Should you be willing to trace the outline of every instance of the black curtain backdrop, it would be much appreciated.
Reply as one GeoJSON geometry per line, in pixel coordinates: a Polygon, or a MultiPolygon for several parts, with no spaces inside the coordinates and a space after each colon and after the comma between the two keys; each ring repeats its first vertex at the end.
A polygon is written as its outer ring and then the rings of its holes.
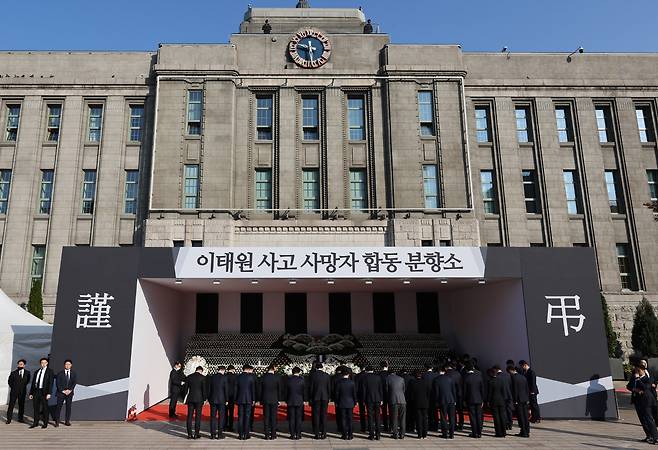
{"type": "Polygon", "coordinates": [[[299,333],[307,333],[307,298],[306,293],[285,293],[285,331],[288,333],[298,334],[299,333]]]}
{"type": "Polygon", "coordinates": [[[418,331],[418,333],[440,333],[440,322],[439,313],[438,296],[436,292],[416,292],[416,299],[418,331]]]}
{"type": "Polygon", "coordinates": [[[394,293],[388,292],[373,293],[373,311],[374,333],[395,333],[396,329],[395,308],[394,293]]]}
{"type": "Polygon", "coordinates": [[[351,297],[350,293],[329,293],[329,325],[330,333],[345,334],[349,334],[352,332],[351,313],[351,297]]]}
{"type": "Polygon", "coordinates": [[[240,329],[242,333],[263,333],[263,297],[262,293],[241,293],[240,316],[240,329]]]}
{"type": "Polygon", "coordinates": [[[198,293],[196,297],[196,333],[217,333],[218,331],[219,295],[216,293],[198,293]]]}

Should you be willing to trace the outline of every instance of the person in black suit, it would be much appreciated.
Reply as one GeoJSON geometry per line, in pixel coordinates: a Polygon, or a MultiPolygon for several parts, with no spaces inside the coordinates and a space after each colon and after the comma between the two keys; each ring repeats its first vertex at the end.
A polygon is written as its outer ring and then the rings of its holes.
{"type": "Polygon", "coordinates": [[[506,406],[506,414],[507,430],[512,430],[514,422],[513,419],[516,407],[515,407],[513,399],[513,391],[512,393],[513,385],[513,378],[511,374],[507,369],[510,366],[514,367],[514,361],[510,359],[506,361],[505,370],[502,374],[504,379],[508,382],[509,388],[512,395],[512,400],[509,401],[506,406]]]}
{"type": "Polygon", "coordinates": [[[496,373],[496,377],[501,379],[505,387],[505,393],[506,399],[505,403],[504,416],[504,423],[506,431],[512,430],[513,425],[512,421],[513,413],[514,405],[513,407],[512,388],[512,379],[510,375],[507,371],[502,371],[499,366],[494,366],[494,370],[496,373]]]}
{"type": "Polygon", "coordinates": [[[24,423],[24,410],[27,387],[30,381],[30,372],[25,367],[27,362],[23,359],[20,359],[17,363],[17,368],[11,372],[8,378],[8,385],[10,389],[10,394],[7,412],[7,418],[6,423],[10,424],[12,420],[15,404],[18,403],[18,414],[17,419],[19,423],[24,423]]]}
{"type": "Polygon", "coordinates": [[[431,390],[431,386],[428,380],[422,377],[423,373],[420,371],[416,371],[414,379],[410,381],[407,391],[407,397],[414,406],[416,419],[416,430],[419,439],[424,439],[427,437],[428,429],[428,410],[430,402],[431,390]]]}
{"type": "Polygon", "coordinates": [[[235,393],[237,376],[235,372],[235,368],[232,364],[227,367],[226,377],[228,394],[227,403],[226,413],[224,419],[224,424],[223,428],[227,431],[233,432],[234,428],[233,424],[234,422],[235,393]]]}
{"type": "Polygon", "coordinates": [[[367,418],[368,440],[380,440],[381,428],[380,408],[382,408],[384,401],[384,389],[382,384],[382,380],[387,380],[388,376],[383,377],[379,374],[375,374],[373,367],[369,366],[365,368],[365,376],[362,382],[364,400],[367,410],[367,418]]]}
{"type": "Polygon", "coordinates": [[[316,370],[309,376],[309,401],[311,402],[313,415],[313,430],[315,439],[326,439],[327,417],[327,411],[331,388],[331,379],[330,375],[323,371],[323,367],[322,363],[316,363],[316,370]]]}
{"type": "MultiPolygon", "coordinates": [[[[428,410],[428,431],[438,431],[438,416],[436,407],[436,403],[435,399],[431,398],[430,399],[428,410]]],[[[435,379],[438,375],[438,370],[435,371],[431,363],[426,363],[424,367],[425,367],[425,371],[422,376],[423,379],[427,381],[431,388],[435,379]]]]}
{"type": "Polygon", "coordinates": [[[499,368],[496,366],[491,369],[491,377],[488,383],[487,400],[493,416],[495,432],[495,437],[506,437],[506,404],[508,397],[507,387],[505,381],[499,375],[499,368]]]}
{"type": "Polygon", "coordinates": [[[185,387],[185,376],[182,370],[182,365],[178,360],[174,364],[169,376],[169,396],[170,400],[169,405],[169,418],[176,418],[176,406],[185,387]]]}
{"type": "Polygon", "coordinates": [[[272,365],[267,368],[267,372],[261,377],[259,385],[259,396],[260,402],[263,408],[264,434],[266,440],[276,439],[277,427],[277,416],[279,401],[282,396],[282,383],[280,378],[276,373],[276,368],[272,365]]]}
{"type": "Polygon", "coordinates": [[[40,367],[35,374],[31,385],[29,399],[33,401],[34,421],[30,428],[36,428],[41,418],[43,422],[42,428],[46,428],[48,424],[48,401],[50,398],[53,385],[54,377],[53,371],[48,366],[48,358],[40,358],[40,367]]]}
{"type": "Polygon", "coordinates": [[[54,426],[58,428],[62,405],[66,403],[65,418],[65,425],[70,427],[72,400],[77,382],[77,375],[72,369],[72,360],[66,359],[64,365],[64,369],[57,374],[55,379],[57,388],[56,393],[57,401],[54,420],[54,426]]]}
{"type": "Polygon", "coordinates": [[[251,426],[251,414],[256,398],[256,382],[253,373],[253,367],[249,365],[244,365],[242,373],[236,378],[235,395],[235,402],[238,406],[238,432],[240,440],[245,440],[250,438],[251,426]]]}
{"type": "Polygon", "coordinates": [[[463,401],[463,379],[461,373],[455,368],[455,364],[449,360],[446,366],[446,374],[452,378],[455,384],[456,392],[456,401],[455,405],[456,415],[456,430],[462,430],[464,422],[463,401]]]}
{"type": "Polygon", "coordinates": [[[356,403],[356,387],[354,381],[349,378],[349,370],[345,370],[341,372],[341,377],[337,382],[335,386],[335,393],[334,397],[336,404],[336,408],[340,411],[341,427],[341,438],[344,440],[353,440],[353,430],[352,426],[353,420],[353,410],[356,403]]]}
{"type": "Polygon", "coordinates": [[[386,390],[387,382],[387,378],[390,374],[388,361],[382,361],[380,364],[380,369],[379,376],[380,376],[383,389],[382,395],[383,397],[383,401],[381,407],[381,423],[383,428],[386,432],[390,431],[391,425],[390,419],[391,415],[390,405],[387,400],[388,394],[386,390]]]}
{"type": "Polygon", "coordinates": [[[510,375],[512,382],[512,394],[513,404],[516,410],[517,418],[520,431],[516,436],[528,438],[529,436],[529,419],[528,415],[529,389],[526,378],[522,375],[518,373],[514,365],[511,364],[507,366],[507,371],[510,375]]]}
{"type": "Polygon", "coordinates": [[[208,399],[210,406],[211,415],[210,424],[210,439],[224,439],[224,429],[223,424],[225,421],[226,407],[228,396],[228,385],[224,366],[219,366],[217,374],[213,375],[210,379],[210,383],[208,399]]]}
{"type": "Polygon", "coordinates": [[[295,366],[292,370],[292,376],[288,377],[287,383],[286,396],[290,437],[290,439],[295,440],[301,439],[302,425],[302,415],[304,412],[304,397],[305,381],[301,374],[301,369],[295,366]]]}
{"type": "Polygon", "coordinates": [[[361,371],[355,375],[354,380],[356,386],[357,394],[357,400],[359,413],[359,417],[360,429],[361,433],[365,433],[367,424],[366,413],[366,407],[365,402],[363,398],[363,384],[366,375],[364,367],[360,367],[361,371]]]}
{"type": "Polygon", "coordinates": [[[646,369],[643,365],[639,364],[634,369],[631,379],[626,387],[631,393],[631,402],[634,406],[637,414],[646,436],[645,441],[654,445],[658,443],[658,431],[656,427],[656,423],[653,417],[652,410],[656,400],[651,393],[653,380],[648,374],[646,369]]]}
{"type": "Polygon", "coordinates": [[[469,412],[469,419],[471,427],[471,432],[470,437],[475,438],[481,438],[482,430],[482,408],[484,401],[484,385],[481,374],[475,371],[472,362],[468,361],[465,367],[466,371],[464,379],[464,400],[469,412]]]}
{"type": "Polygon", "coordinates": [[[441,368],[437,377],[433,381],[432,397],[436,403],[436,407],[440,413],[440,425],[443,439],[453,439],[456,426],[456,420],[455,411],[457,395],[457,388],[454,379],[446,373],[445,369],[441,368]]]}
{"type": "Polygon", "coordinates": [[[201,418],[203,405],[208,396],[207,391],[206,379],[203,373],[203,368],[199,365],[194,373],[188,376],[185,383],[187,388],[186,392],[187,414],[187,431],[188,439],[200,439],[200,434],[201,418]],[[193,419],[195,420],[194,427],[194,433],[192,433],[192,423],[193,419]]]}
{"type": "Polygon", "coordinates": [[[523,373],[527,380],[530,391],[530,401],[529,403],[531,415],[530,421],[534,423],[541,423],[541,416],[539,407],[538,402],[538,393],[539,393],[537,384],[536,375],[533,369],[532,370],[527,362],[522,359],[519,363],[519,367],[522,369],[523,373]]]}

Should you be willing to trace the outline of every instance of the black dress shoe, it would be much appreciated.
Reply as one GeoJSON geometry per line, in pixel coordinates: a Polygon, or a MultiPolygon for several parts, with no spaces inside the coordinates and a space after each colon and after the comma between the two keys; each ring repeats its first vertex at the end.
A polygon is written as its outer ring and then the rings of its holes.
{"type": "Polygon", "coordinates": [[[69,422],[65,422],[65,424],[63,425],[67,426],[71,426],[71,423],[69,422]]]}
{"type": "Polygon", "coordinates": [[[216,438],[220,440],[226,439],[225,438],[225,437],[223,433],[219,433],[221,434],[218,434],[216,438]]]}
{"type": "Polygon", "coordinates": [[[35,424],[37,423],[33,424],[29,427],[30,429],[35,428],[39,425],[35,424]]]}
{"type": "Polygon", "coordinates": [[[54,427],[58,427],[59,425],[58,421],[57,423],[56,421],[54,424],[54,427]]]}
{"type": "Polygon", "coordinates": [[[44,426],[43,424],[41,428],[43,429],[47,428],[47,424],[44,424],[44,426]]]}
{"type": "Polygon", "coordinates": [[[6,422],[6,424],[10,424],[11,423],[11,419],[7,419],[6,422]]]}

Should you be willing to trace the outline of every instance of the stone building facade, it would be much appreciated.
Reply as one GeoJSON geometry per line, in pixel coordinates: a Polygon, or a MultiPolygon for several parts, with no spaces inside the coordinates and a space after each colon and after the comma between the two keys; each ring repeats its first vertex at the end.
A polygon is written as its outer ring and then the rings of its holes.
{"type": "Polygon", "coordinates": [[[4,127],[0,142],[0,217],[2,237],[0,287],[18,302],[26,302],[33,279],[42,279],[46,315],[52,320],[62,246],[78,245],[107,246],[449,246],[587,246],[595,248],[601,287],[627,352],[634,307],[642,296],[658,303],[658,222],[645,204],[657,196],[656,114],[658,54],[473,53],[455,45],[403,45],[391,43],[388,34],[364,32],[366,17],[359,9],[248,9],[240,28],[227,44],[161,44],[156,52],[6,52],[0,53],[0,122],[4,127]]]}

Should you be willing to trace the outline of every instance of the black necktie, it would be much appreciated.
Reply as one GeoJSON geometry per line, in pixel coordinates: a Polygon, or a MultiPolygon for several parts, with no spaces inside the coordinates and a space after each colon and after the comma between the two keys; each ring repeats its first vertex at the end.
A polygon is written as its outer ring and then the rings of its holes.
{"type": "Polygon", "coordinates": [[[43,371],[43,369],[40,369],[39,371],[39,375],[37,381],[37,388],[41,389],[41,379],[43,371]]]}
{"type": "Polygon", "coordinates": [[[70,377],[68,369],[66,372],[67,383],[67,387],[69,386],[70,382],[70,377]]]}

